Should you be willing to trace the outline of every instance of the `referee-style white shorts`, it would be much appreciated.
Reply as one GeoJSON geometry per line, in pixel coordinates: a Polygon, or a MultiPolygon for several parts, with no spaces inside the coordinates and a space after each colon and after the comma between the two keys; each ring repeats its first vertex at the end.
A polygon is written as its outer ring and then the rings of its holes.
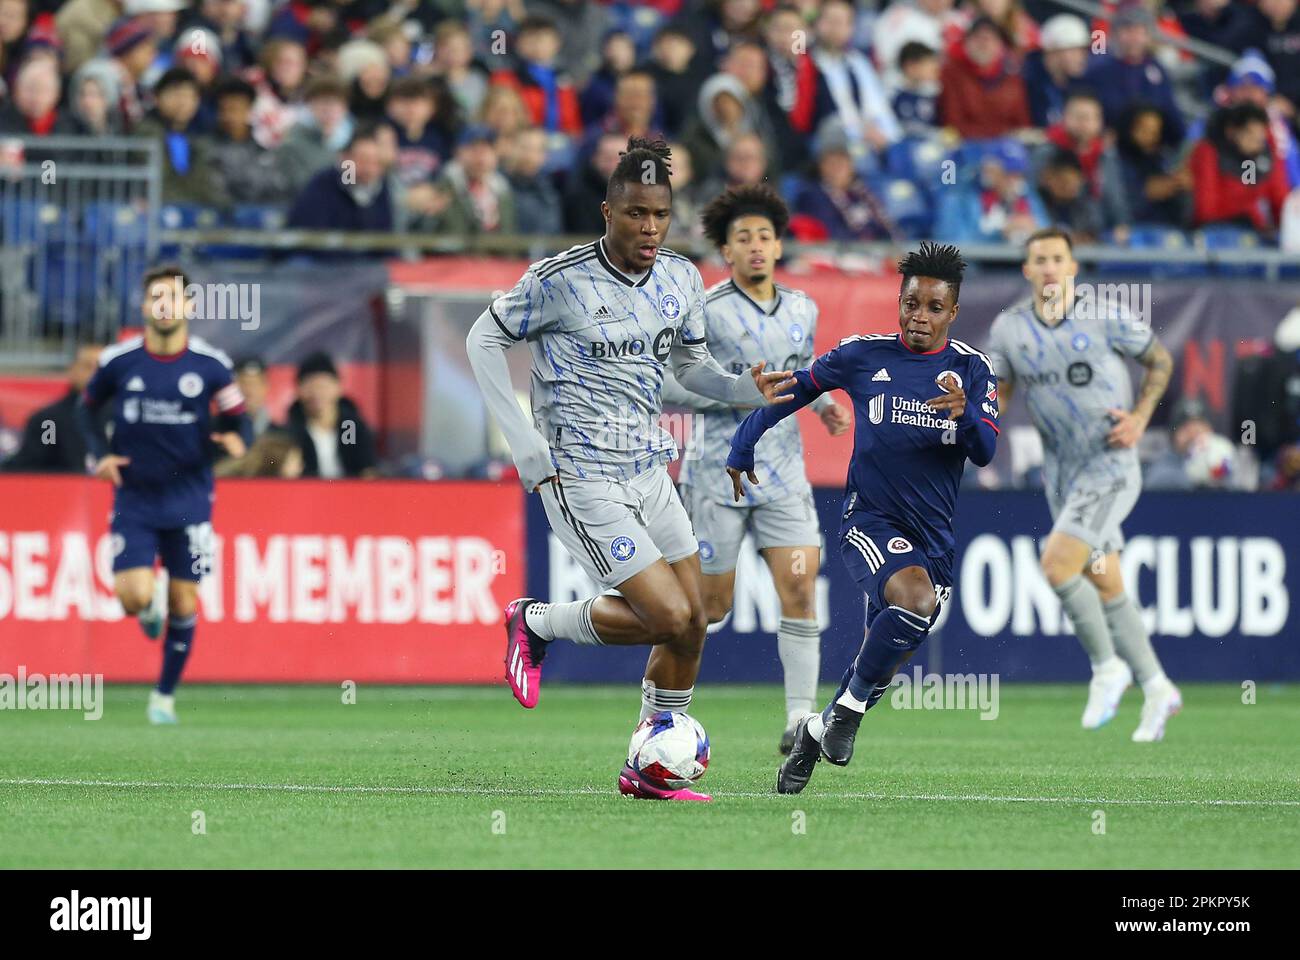
{"type": "Polygon", "coordinates": [[[698,546],[686,511],[666,469],[660,465],[628,481],[561,477],[558,484],[543,484],[540,493],[553,533],[592,579],[606,590],[616,587],[663,558],[673,564],[697,552],[698,546]]]}
{"type": "Polygon", "coordinates": [[[684,485],[681,490],[699,545],[703,573],[713,575],[735,570],[742,541],[747,531],[752,535],[755,548],[821,546],[821,533],[811,490],[766,503],[751,505],[720,502],[694,485],[684,485]]]}

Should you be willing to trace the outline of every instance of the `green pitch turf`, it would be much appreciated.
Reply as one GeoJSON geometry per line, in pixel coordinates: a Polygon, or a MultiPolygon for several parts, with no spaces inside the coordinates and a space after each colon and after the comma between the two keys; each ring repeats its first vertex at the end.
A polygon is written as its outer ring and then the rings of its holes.
{"type": "Polygon", "coordinates": [[[0,866],[13,868],[460,867],[889,867],[1286,868],[1300,867],[1300,688],[1261,685],[1254,705],[1242,705],[1239,687],[1186,684],[1184,709],[1161,744],[1131,744],[1141,698],[1131,690],[1113,723],[1091,734],[1077,728],[1084,687],[1003,685],[998,719],[982,721],[975,712],[898,710],[885,701],[865,719],[852,765],[844,770],[821,763],[808,790],[794,798],[772,792],[783,701],[776,687],[704,687],[693,711],[711,733],[714,758],[702,785],[716,796],[712,805],[634,801],[617,796],[614,783],[638,704],[637,685],[616,688],[549,685],[534,713],[519,709],[505,689],[359,687],[356,705],[344,705],[338,687],[188,687],[178,697],[182,726],[152,729],[144,721],[145,688],[110,687],[102,720],[63,712],[0,711],[0,866]]]}

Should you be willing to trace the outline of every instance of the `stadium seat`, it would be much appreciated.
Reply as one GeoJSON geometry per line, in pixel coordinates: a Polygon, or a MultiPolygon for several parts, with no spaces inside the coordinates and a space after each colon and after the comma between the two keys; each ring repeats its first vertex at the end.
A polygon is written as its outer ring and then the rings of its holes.
{"type": "Polygon", "coordinates": [[[148,226],[146,217],[132,205],[105,201],[88,203],[82,211],[81,234],[85,241],[100,246],[120,246],[146,243],[148,226]]]}
{"type": "Polygon", "coordinates": [[[910,238],[927,237],[930,233],[933,221],[931,210],[926,197],[912,180],[901,178],[883,178],[878,185],[877,195],[883,203],[887,213],[905,237],[910,238]]]}
{"type": "Polygon", "coordinates": [[[233,208],[229,217],[230,225],[238,229],[261,230],[275,230],[283,228],[285,219],[285,212],[281,207],[254,205],[238,205],[233,208]]]}
{"type": "MultiPolygon", "coordinates": [[[[1190,249],[1191,245],[1187,235],[1179,228],[1158,224],[1139,224],[1131,225],[1127,247],[1131,250],[1178,251],[1190,249]]],[[[1191,275],[1202,271],[1197,264],[1172,262],[1161,259],[1155,259],[1150,261],[1116,262],[1104,262],[1097,265],[1097,273],[1109,275],[1140,275],[1160,278],[1191,275]]],[[[1109,246],[1112,242],[1108,234],[1103,240],[1109,246]]]]}
{"type": "Polygon", "coordinates": [[[910,180],[928,196],[932,198],[940,186],[944,160],[947,156],[942,146],[933,139],[907,138],[889,147],[885,154],[884,170],[890,175],[910,180]]]}
{"type": "Polygon", "coordinates": [[[65,240],[68,224],[68,215],[64,209],[53,203],[36,199],[4,197],[0,205],[0,232],[6,245],[17,245],[40,244],[53,241],[65,240]]]}
{"type": "MultiPolygon", "coordinates": [[[[1203,227],[1195,236],[1196,245],[1209,252],[1216,251],[1241,251],[1255,249],[1263,245],[1260,236],[1254,231],[1246,228],[1220,225],[1203,227]]],[[[1250,263],[1220,263],[1213,264],[1211,270],[1214,275],[1237,276],[1264,276],[1264,266],[1250,263]]]]}
{"type": "Polygon", "coordinates": [[[160,221],[163,229],[192,229],[209,228],[217,225],[218,215],[215,210],[195,204],[178,204],[164,204],[160,212],[160,221]]]}

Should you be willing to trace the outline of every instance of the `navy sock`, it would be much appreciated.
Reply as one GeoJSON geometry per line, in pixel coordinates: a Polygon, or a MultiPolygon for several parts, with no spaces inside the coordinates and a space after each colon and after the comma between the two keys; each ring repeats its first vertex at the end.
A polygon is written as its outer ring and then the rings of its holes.
{"type": "Polygon", "coordinates": [[[867,710],[875,705],[888,689],[897,670],[928,635],[929,622],[918,614],[897,606],[891,606],[873,617],[861,649],[853,663],[843,676],[838,689],[823,712],[823,718],[828,720],[835,703],[846,691],[858,701],[865,701],[867,710]]]}
{"type": "Polygon", "coordinates": [[[164,647],[163,665],[157,689],[161,693],[167,695],[172,694],[179,681],[191,649],[197,616],[192,614],[188,617],[180,618],[173,616],[169,618],[164,647]]]}

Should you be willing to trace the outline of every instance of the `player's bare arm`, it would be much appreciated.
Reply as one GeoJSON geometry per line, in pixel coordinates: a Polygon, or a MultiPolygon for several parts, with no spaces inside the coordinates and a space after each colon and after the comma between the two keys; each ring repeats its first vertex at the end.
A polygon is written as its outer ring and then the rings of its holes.
{"type": "Polygon", "coordinates": [[[1153,338],[1152,343],[1137,360],[1145,369],[1137,400],[1132,411],[1125,411],[1117,408],[1110,411],[1114,424],[1107,437],[1109,445],[1119,448],[1130,448],[1136,445],[1146,428],[1160,399],[1165,392],[1171,379],[1173,370],[1173,359],[1169,352],[1158,339],[1153,338]]]}

